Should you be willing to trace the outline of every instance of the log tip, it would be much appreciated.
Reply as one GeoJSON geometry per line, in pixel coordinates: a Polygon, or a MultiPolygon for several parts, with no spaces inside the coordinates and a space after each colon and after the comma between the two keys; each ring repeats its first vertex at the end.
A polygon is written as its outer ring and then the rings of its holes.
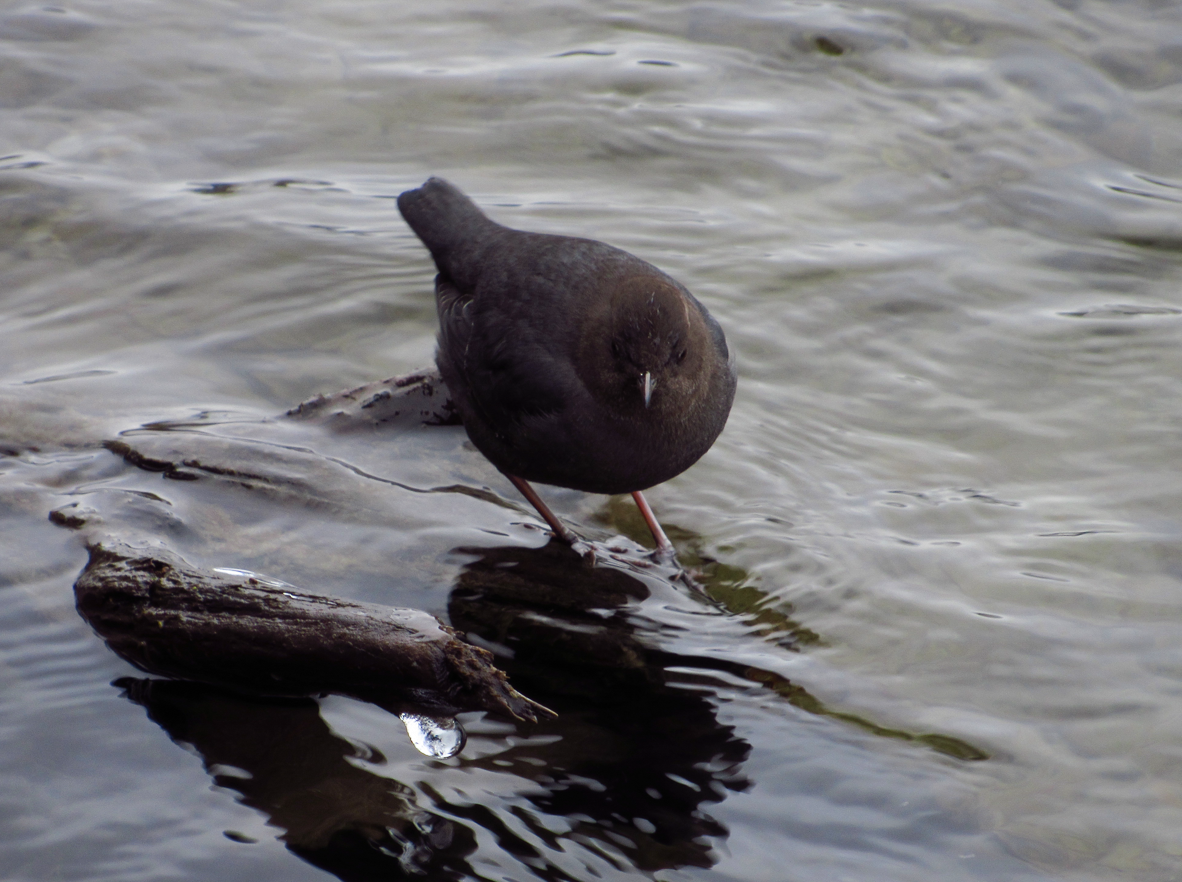
{"type": "Polygon", "coordinates": [[[487,711],[506,714],[518,720],[533,723],[557,717],[557,713],[541,704],[521,694],[510,685],[507,674],[495,666],[493,654],[486,649],[464,642],[453,628],[443,626],[452,638],[445,644],[444,651],[455,678],[474,696],[475,703],[487,711]]]}

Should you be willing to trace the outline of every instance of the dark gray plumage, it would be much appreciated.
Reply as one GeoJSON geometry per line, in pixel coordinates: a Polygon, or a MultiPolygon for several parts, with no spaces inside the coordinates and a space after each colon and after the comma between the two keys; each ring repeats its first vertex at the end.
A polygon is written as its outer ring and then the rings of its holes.
{"type": "Polygon", "coordinates": [[[639,491],[674,477],[706,453],[724,427],[736,388],[736,374],[720,326],[684,287],[651,265],[617,248],[592,240],[519,231],[496,224],[455,186],[433,177],[422,186],[398,196],[399,211],[432,254],[437,267],[436,296],[440,327],[436,360],[473,444],[499,469],[508,476],[608,495],[639,491]]]}

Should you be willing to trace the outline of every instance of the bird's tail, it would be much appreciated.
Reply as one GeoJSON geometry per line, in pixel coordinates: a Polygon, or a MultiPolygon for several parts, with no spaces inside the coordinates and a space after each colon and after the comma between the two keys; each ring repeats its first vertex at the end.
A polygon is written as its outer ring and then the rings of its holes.
{"type": "Polygon", "coordinates": [[[447,275],[453,275],[453,264],[457,262],[461,249],[470,250],[500,226],[488,218],[466,195],[453,185],[439,177],[431,177],[420,187],[404,192],[398,196],[397,203],[402,216],[432,254],[439,271],[447,275]]]}

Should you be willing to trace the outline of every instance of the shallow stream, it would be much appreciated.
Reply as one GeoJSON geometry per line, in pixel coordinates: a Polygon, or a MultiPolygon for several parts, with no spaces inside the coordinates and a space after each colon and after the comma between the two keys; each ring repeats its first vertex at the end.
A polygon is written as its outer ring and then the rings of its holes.
{"type": "MultiPolygon", "coordinates": [[[[718,880],[1175,880],[1182,875],[1182,6],[1153,0],[939,0],[687,2],[91,2],[3,6],[0,24],[0,874],[5,880],[601,879],[718,880]],[[648,496],[707,595],[563,556],[510,485],[451,427],[373,438],[279,429],[274,418],[305,398],[416,370],[433,360],[432,266],[391,200],[433,173],[449,178],[509,226],[600,238],[651,261],[690,287],[722,324],[739,362],[739,393],[726,431],[701,463],[648,496]],[[466,714],[467,748],[446,761],[419,755],[396,716],[345,698],[273,703],[147,678],[112,654],[75,613],[71,587],[87,558],[80,533],[48,518],[73,505],[169,547],[196,565],[248,569],[313,591],[431,611],[498,652],[518,688],[562,714],[536,727],[466,714]],[[182,481],[119,452],[172,438],[203,444],[230,437],[308,465],[263,481],[210,472],[182,481]],[[498,594],[471,587],[516,570],[498,594]]],[[[645,536],[631,503],[544,487],[557,512],[590,537],[645,536]]]]}

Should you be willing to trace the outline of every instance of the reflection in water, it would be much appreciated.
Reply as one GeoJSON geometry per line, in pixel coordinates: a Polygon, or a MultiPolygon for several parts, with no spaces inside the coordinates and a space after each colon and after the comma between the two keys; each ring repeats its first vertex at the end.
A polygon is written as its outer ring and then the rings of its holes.
{"type": "Polygon", "coordinates": [[[415,748],[424,755],[436,758],[449,758],[459,753],[466,744],[466,735],[463,729],[454,718],[442,717],[438,718],[419,713],[404,712],[398,715],[406,728],[409,739],[415,748]]]}
{"type": "MultiPolygon", "coordinates": [[[[122,680],[118,682],[176,742],[195,747],[217,784],[240,792],[244,803],[265,813],[291,851],[346,880],[425,875],[429,878],[481,878],[482,855],[475,852],[483,830],[497,842],[500,860],[517,860],[517,874],[569,880],[573,861],[581,877],[611,868],[622,872],[713,866],[716,845],[729,831],[704,808],[752,785],[742,770],[752,747],[718,719],[715,670],[763,686],[791,704],[817,714],[836,716],[885,736],[921,740],[949,755],[973,759],[971,746],[891,730],[827,709],[805,690],[779,676],[706,652],[691,639],[671,643],[647,613],[657,614],[673,588],[658,572],[620,555],[602,555],[595,566],[556,540],[542,548],[458,549],[470,557],[449,597],[451,625],[494,650],[513,682],[560,713],[556,719],[518,730],[530,736],[505,739],[502,749],[462,758],[427,782],[410,766],[373,773],[362,764],[387,765],[384,756],[333,735],[313,700],[277,701],[240,697],[206,686],[158,680],[122,680]],[[481,776],[487,787],[472,791],[472,775],[481,776]]],[[[451,756],[463,748],[462,729],[403,715],[413,741],[428,756],[451,756]],[[450,735],[449,744],[426,743],[450,735]]]]}
{"type": "MultiPolygon", "coordinates": [[[[654,869],[713,865],[712,840],[725,837],[728,831],[702,808],[751,785],[740,769],[751,747],[719,721],[706,691],[686,688],[687,678],[669,670],[691,661],[647,644],[630,617],[630,606],[650,595],[645,582],[614,566],[589,566],[565,545],[555,541],[542,548],[462,549],[479,557],[465,567],[451,596],[448,610],[453,626],[503,650],[497,661],[515,683],[528,684],[560,716],[535,728],[534,732],[562,736],[549,742],[513,748],[483,762],[510,763],[514,772],[536,784],[525,796],[540,811],[563,818],[570,831],[550,838],[561,851],[590,840],[620,868],[654,869]]],[[[483,806],[448,804],[449,812],[478,821],[489,814],[483,806]]]]}
{"type": "MultiPolygon", "coordinates": [[[[460,549],[480,557],[466,567],[450,600],[449,615],[455,628],[486,640],[488,645],[509,647],[513,658],[498,656],[497,663],[516,683],[523,683],[555,702],[551,707],[562,712],[561,699],[549,698],[553,691],[604,699],[637,678],[646,685],[696,683],[692,671],[721,673],[759,685],[805,712],[841,720],[877,736],[918,743],[948,756],[969,761],[988,759],[987,752],[961,739],[939,733],[917,732],[883,726],[858,714],[829,707],[798,684],[773,671],[752,666],[746,658],[732,659],[716,648],[704,655],[700,646],[680,644],[674,649],[646,645],[636,634],[636,622],[629,619],[623,605],[629,600],[641,601],[649,594],[643,580],[628,570],[629,558],[614,558],[625,567],[585,567],[562,543],[552,542],[544,548],[460,549]]],[[[790,605],[769,606],[765,594],[750,584],[744,571],[690,553],[681,556],[695,566],[696,578],[687,582],[723,615],[741,620],[745,638],[758,638],[788,650],[822,642],[821,637],[790,618],[790,605]]]]}
{"type": "Polygon", "coordinates": [[[425,873],[431,879],[478,876],[470,863],[479,827],[491,832],[503,850],[523,861],[520,870],[544,878],[566,878],[572,857],[588,869],[607,864],[624,871],[713,865],[712,842],[728,834],[702,807],[750,785],[740,769],[751,747],[718,721],[705,692],[684,688],[668,670],[679,658],[647,647],[627,618],[627,606],[649,594],[645,583],[619,568],[587,565],[564,545],[553,543],[544,549],[482,549],[480,559],[466,568],[452,594],[450,610],[456,626],[489,643],[512,648],[511,676],[542,692],[561,716],[529,730],[532,737],[491,755],[461,761],[459,768],[495,774],[515,796],[495,804],[466,798],[463,791],[420,785],[418,794],[409,786],[372,773],[349,760],[384,763],[384,759],[332,734],[313,701],[276,701],[239,697],[209,687],[168,681],[126,679],[118,682],[174,740],[197,749],[217,784],[240,792],[244,803],[265,813],[293,852],[346,880],[425,873]],[[435,804],[424,808],[423,793],[435,804]]]}
{"type": "Polygon", "coordinates": [[[471,874],[465,858],[475,850],[474,836],[467,828],[420,807],[411,788],[353,765],[350,761],[384,762],[380,755],[336,736],[320,716],[318,704],[310,699],[283,700],[241,697],[213,687],[187,682],[125,678],[115,683],[178,743],[196,749],[216,784],[240,793],[243,803],[266,814],[290,851],[345,880],[424,874],[431,879],[465,878],[471,874]]]}

